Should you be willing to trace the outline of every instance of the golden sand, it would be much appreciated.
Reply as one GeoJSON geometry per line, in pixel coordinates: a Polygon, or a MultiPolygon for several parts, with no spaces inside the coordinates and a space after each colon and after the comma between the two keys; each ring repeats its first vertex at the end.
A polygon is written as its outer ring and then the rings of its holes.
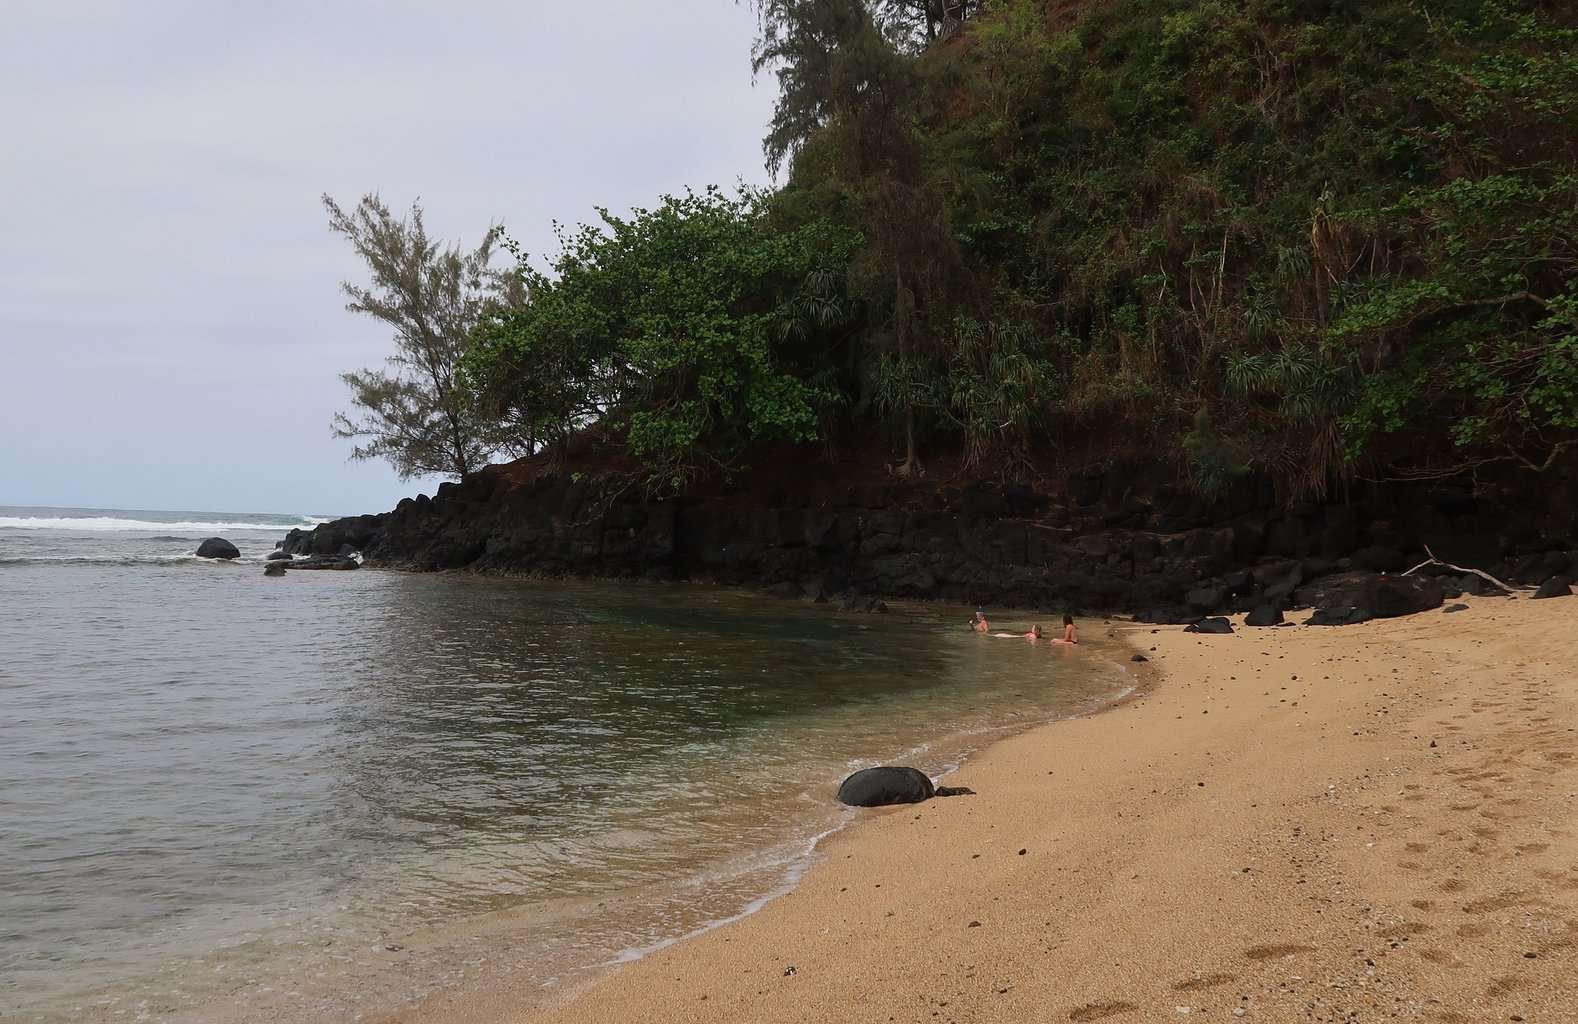
{"type": "Polygon", "coordinates": [[[1242,629],[1233,636],[1193,636],[1174,627],[1084,626],[1130,640],[1161,673],[1147,696],[1095,717],[1052,724],[997,744],[948,780],[979,794],[866,813],[870,820],[832,839],[799,888],[752,916],[620,968],[549,1008],[521,1009],[527,994],[496,986],[447,992],[389,1021],[586,1022],[826,1022],[1297,1021],[1578,1022],[1578,600],[1485,599],[1456,614],[1433,613],[1345,628],[1242,629]]]}

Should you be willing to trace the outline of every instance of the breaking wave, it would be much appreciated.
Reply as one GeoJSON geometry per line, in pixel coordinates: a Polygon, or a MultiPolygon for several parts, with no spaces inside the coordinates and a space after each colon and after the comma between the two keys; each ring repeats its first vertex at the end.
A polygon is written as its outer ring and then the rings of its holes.
{"type": "Polygon", "coordinates": [[[86,532],[152,532],[162,534],[194,535],[227,531],[281,531],[295,527],[309,528],[330,520],[325,517],[293,516],[263,516],[233,520],[195,521],[170,521],[109,517],[32,517],[0,516],[0,530],[48,530],[86,532]]]}

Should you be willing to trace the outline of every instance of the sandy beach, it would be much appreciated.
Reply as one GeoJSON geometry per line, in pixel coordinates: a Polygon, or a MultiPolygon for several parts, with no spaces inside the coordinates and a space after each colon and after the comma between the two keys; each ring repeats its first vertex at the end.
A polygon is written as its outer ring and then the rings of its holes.
{"type": "Polygon", "coordinates": [[[1483,598],[1458,613],[1435,612],[1346,628],[1242,628],[1233,636],[1198,636],[1173,628],[1087,622],[1088,634],[1125,639],[1150,660],[1133,668],[1152,683],[1143,697],[1091,718],[1054,723],[997,744],[948,780],[978,794],[867,813],[870,819],[830,840],[800,886],[749,918],[675,945],[600,978],[547,1009],[522,1010],[524,993],[495,988],[453,990],[387,1022],[897,1022],[1269,1020],[1274,1021],[1578,1022],[1578,601],[1483,598]]]}

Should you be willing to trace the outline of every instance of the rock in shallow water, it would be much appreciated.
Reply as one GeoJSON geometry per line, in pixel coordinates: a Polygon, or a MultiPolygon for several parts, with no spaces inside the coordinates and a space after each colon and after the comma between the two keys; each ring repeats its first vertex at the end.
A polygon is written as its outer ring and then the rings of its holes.
{"type": "Polygon", "coordinates": [[[213,537],[201,542],[196,552],[197,557],[216,559],[234,559],[239,557],[240,553],[236,546],[223,538],[213,537]]]}
{"type": "Polygon", "coordinates": [[[360,567],[356,559],[345,556],[311,556],[309,557],[293,559],[289,564],[289,569],[322,570],[354,570],[360,567]]]}
{"type": "Polygon", "coordinates": [[[266,561],[288,561],[293,558],[290,554],[282,550],[275,550],[266,556],[266,561]]]}
{"type": "Polygon", "coordinates": [[[273,561],[265,564],[264,573],[265,576],[284,576],[286,573],[286,566],[281,562],[277,561],[273,561]]]}

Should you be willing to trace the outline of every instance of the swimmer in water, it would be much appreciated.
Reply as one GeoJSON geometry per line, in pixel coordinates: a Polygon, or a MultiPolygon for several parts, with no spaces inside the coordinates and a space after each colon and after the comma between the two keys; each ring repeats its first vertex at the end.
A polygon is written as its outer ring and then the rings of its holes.
{"type": "Polygon", "coordinates": [[[1065,614],[1063,618],[1064,628],[1063,637],[1052,641],[1055,644],[1076,645],[1079,643],[1073,617],[1071,615],[1065,614]]]}
{"type": "Polygon", "coordinates": [[[977,610],[972,618],[970,622],[970,627],[973,631],[984,634],[990,632],[990,628],[983,610],[977,610]]]}
{"type": "Polygon", "coordinates": [[[1034,641],[1039,640],[1043,638],[1043,630],[1041,625],[1035,623],[1030,631],[1024,634],[1024,638],[1034,641]]]}

